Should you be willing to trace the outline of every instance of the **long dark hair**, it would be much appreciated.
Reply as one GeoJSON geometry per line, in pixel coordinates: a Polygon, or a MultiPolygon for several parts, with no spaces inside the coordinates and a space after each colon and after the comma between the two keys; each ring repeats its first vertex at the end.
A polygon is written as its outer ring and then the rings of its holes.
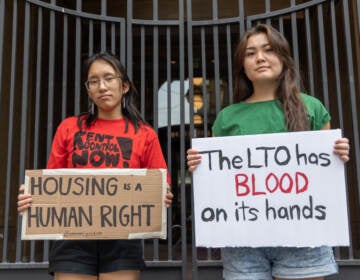
{"type": "Polygon", "coordinates": [[[297,85],[298,73],[293,59],[290,53],[290,49],[289,44],[285,37],[278,31],[269,25],[263,24],[259,24],[254,27],[246,31],[242,38],[238,44],[235,52],[234,71],[234,98],[237,102],[245,100],[253,94],[253,85],[246,75],[243,67],[246,48],[249,37],[257,34],[264,33],[267,37],[272,48],[282,62],[283,64],[283,69],[278,81],[278,87],[276,93],[278,98],[282,104],[285,117],[286,127],[289,131],[301,131],[310,129],[310,125],[307,116],[306,109],[300,97],[300,91],[297,85]]]}
{"type": "MultiPolygon", "coordinates": [[[[129,121],[134,125],[136,133],[141,124],[147,124],[134,104],[134,98],[136,94],[137,96],[137,91],[134,85],[130,80],[127,74],[126,68],[121,64],[118,58],[111,54],[105,52],[101,53],[97,53],[89,57],[84,63],[84,74],[86,78],[90,68],[93,62],[98,60],[102,60],[110,64],[119,75],[123,83],[128,83],[129,89],[127,93],[123,95],[122,99],[122,103],[125,106],[121,106],[121,111],[126,121],[126,125],[125,132],[129,131],[128,130],[128,123],[129,121]]],[[[81,130],[83,121],[87,127],[91,126],[96,119],[98,114],[98,110],[96,104],[90,104],[89,107],[89,112],[84,113],[80,114],[78,120],[78,124],[81,130]],[[92,105],[94,109],[93,113],[90,108],[92,105]]]]}

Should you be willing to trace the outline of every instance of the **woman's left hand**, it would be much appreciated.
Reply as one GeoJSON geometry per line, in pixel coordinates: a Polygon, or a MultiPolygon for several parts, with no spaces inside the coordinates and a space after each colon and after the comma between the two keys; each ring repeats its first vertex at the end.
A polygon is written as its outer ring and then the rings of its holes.
{"type": "Polygon", "coordinates": [[[165,196],[165,200],[164,201],[167,208],[169,208],[171,204],[173,199],[173,195],[171,191],[170,192],[170,188],[171,187],[167,186],[167,192],[165,196]]]}
{"type": "Polygon", "coordinates": [[[349,152],[350,148],[349,141],[347,138],[341,138],[335,141],[334,149],[334,153],[339,156],[342,161],[345,162],[349,161],[349,152]]]}

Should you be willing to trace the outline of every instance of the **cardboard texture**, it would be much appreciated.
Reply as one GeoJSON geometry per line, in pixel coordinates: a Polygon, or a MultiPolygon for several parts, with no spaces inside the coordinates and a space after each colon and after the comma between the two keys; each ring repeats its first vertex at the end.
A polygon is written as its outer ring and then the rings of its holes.
{"type": "Polygon", "coordinates": [[[33,199],[32,206],[24,213],[22,223],[22,239],[26,240],[41,239],[103,239],[166,238],[166,208],[164,202],[167,187],[166,176],[166,170],[162,169],[49,169],[45,170],[26,170],[25,177],[25,193],[30,193],[33,199]]]}

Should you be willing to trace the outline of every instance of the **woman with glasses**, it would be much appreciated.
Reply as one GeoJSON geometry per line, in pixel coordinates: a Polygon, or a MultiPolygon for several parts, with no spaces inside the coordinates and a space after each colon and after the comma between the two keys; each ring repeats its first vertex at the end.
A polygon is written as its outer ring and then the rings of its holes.
{"type": "MultiPolygon", "coordinates": [[[[125,69],[115,56],[105,53],[100,53],[92,56],[86,61],[85,66],[87,77],[85,84],[90,102],[89,112],[67,118],[61,122],[55,134],[47,166],[48,169],[63,168],[167,168],[157,135],[153,129],[148,125],[136,108],[133,101],[136,90],[126,73],[125,69]]],[[[134,280],[140,278],[140,272],[145,266],[143,258],[141,240],[62,240],[54,242],[49,259],[49,272],[54,275],[56,280],[68,280],[72,279],[91,280],[134,280]]],[[[24,187],[22,184],[18,198],[18,210],[21,215],[31,204],[31,195],[23,194],[24,187]]],[[[165,197],[165,203],[168,208],[173,197],[168,186],[168,191],[165,197]]]]}

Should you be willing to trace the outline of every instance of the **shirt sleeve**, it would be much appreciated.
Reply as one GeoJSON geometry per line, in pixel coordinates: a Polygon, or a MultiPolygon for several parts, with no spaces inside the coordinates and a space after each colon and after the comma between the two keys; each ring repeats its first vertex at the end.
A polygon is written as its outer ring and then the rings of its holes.
{"type": "Polygon", "coordinates": [[[62,122],[58,127],[54,136],[50,153],[47,165],[47,169],[66,168],[68,167],[67,164],[69,153],[66,148],[67,146],[68,138],[68,134],[69,136],[68,130],[64,124],[64,122],[62,122]]]}
{"type": "Polygon", "coordinates": [[[323,128],[331,119],[330,115],[323,104],[319,101],[318,101],[316,106],[315,109],[315,129],[318,130],[323,128]]]}
{"type": "Polygon", "coordinates": [[[164,157],[162,151],[158,137],[155,132],[156,131],[150,130],[148,132],[146,144],[144,150],[144,152],[142,156],[142,161],[141,167],[144,168],[162,168],[167,170],[167,181],[169,185],[171,184],[171,180],[164,157]]]}
{"type": "Polygon", "coordinates": [[[302,94],[303,100],[305,101],[305,105],[308,112],[308,116],[310,121],[312,131],[313,130],[319,130],[323,128],[331,119],[330,115],[325,107],[320,100],[312,96],[304,94],[302,94]]]}

